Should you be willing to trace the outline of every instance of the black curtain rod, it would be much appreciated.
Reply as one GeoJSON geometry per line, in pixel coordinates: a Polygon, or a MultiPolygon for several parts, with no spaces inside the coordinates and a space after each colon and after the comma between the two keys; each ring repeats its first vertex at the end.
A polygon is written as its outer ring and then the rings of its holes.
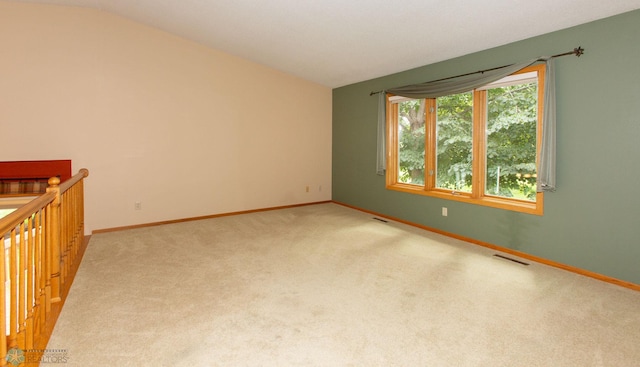
{"type": "MultiPolygon", "coordinates": [[[[456,78],[475,74],[482,73],[499,69],[507,67],[513,65],[513,64],[506,65],[477,71],[458,75],[439,79],[430,81],[427,83],[437,82],[456,78]]],[[[559,54],[553,55],[549,58],[555,58],[564,56],[573,55],[579,57],[584,53],[584,49],[580,46],[577,48],[575,48],[571,51],[559,54]]],[[[383,92],[382,89],[381,91],[371,92],[369,96],[383,92]]],[[[545,61],[544,59],[540,59],[536,61],[545,61]]]]}

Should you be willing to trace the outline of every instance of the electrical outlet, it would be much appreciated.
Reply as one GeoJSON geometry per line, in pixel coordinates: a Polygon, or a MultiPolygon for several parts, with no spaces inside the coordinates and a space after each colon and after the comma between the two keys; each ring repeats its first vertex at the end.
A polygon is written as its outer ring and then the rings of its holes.
{"type": "Polygon", "coordinates": [[[134,209],[137,210],[142,210],[142,203],[140,202],[135,202],[134,205],[134,209]]]}
{"type": "Polygon", "coordinates": [[[448,216],[448,211],[447,207],[442,207],[442,216],[446,216],[444,217],[448,216]]]}

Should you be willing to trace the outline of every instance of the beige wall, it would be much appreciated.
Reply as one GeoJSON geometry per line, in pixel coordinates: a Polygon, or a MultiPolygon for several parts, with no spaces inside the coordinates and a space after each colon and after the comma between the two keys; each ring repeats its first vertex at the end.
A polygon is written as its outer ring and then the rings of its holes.
{"type": "Polygon", "coordinates": [[[74,172],[85,166],[91,171],[86,186],[86,216],[88,233],[92,230],[235,211],[327,200],[331,199],[331,89],[262,66],[105,12],[82,8],[0,2],[0,123],[3,139],[0,149],[0,160],[72,159],[74,172]],[[136,201],[142,202],[142,210],[133,210],[136,201]]]}

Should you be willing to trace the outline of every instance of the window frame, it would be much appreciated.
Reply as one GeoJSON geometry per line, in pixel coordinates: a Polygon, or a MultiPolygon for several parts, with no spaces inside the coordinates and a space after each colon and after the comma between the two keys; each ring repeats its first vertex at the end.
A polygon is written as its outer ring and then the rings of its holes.
{"type": "MultiPolygon", "coordinates": [[[[429,173],[436,170],[436,98],[427,98],[425,102],[425,174],[424,185],[404,183],[398,181],[399,154],[398,103],[392,103],[390,99],[396,96],[387,92],[386,99],[387,158],[386,175],[386,189],[427,196],[525,213],[537,215],[543,215],[544,193],[536,192],[536,202],[490,195],[485,193],[486,181],[486,137],[487,115],[486,111],[487,95],[487,90],[482,87],[473,90],[472,174],[472,193],[458,192],[435,187],[435,175],[429,173]]],[[[527,67],[511,75],[521,74],[533,71],[537,72],[538,94],[538,102],[536,138],[536,170],[539,171],[539,166],[544,110],[544,80],[545,66],[541,64],[527,67]]]]}

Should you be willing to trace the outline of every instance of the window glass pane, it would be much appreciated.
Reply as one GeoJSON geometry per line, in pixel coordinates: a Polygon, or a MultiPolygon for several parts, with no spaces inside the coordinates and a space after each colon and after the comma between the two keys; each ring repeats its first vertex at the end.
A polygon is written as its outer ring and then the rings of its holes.
{"type": "Polygon", "coordinates": [[[473,93],[465,93],[440,97],[436,99],[437,112],[436,117],[436,187],[463,192],[471,192],[472,168],[472,143],[473,93]]]}
{"type": "Polygon", "coordinates": [[[398,134],[399,138],[398,147],[398,182],[424,185],[425,149],[425,100],[410,100],[399,103],[398,110],[398,134]]]}
{"type": "Polygon", "coordinates": [[[532,201],[536,200],[536,155],[538,90],[536,81],[499,88],[487,89],[487,133],[486,156],[487,165],[485,194],[532,201]]]}

